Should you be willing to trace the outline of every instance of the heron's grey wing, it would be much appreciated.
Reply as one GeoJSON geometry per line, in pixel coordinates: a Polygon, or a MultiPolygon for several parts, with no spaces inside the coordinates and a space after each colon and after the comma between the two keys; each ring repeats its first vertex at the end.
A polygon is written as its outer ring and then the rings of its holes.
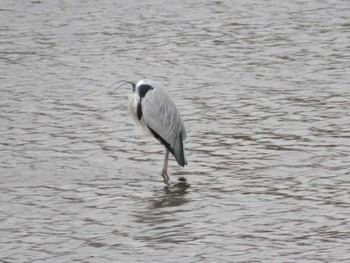
{"type": "Polygon", "coordinates": [[[154,132],[170,146],[170,150],[180,165],[183,166],[187,163],[184,154],[183,140],[186,138],[186,131],[180,114],[177,109],[175,104],[171,97],[163,87],[157,87],[152,90],[150,90],[142,100],[142,112],[145,124],[150,128],[154,136],[154,132]]]}

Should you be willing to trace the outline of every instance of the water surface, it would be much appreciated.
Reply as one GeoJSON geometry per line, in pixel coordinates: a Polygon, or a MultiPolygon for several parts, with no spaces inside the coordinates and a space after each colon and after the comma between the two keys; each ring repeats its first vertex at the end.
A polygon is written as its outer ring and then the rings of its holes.
{"type": "Polygon", "coordinates": [[[70,2],[58,1],[2,1],[0,5],[0,81],[0,262],[325,262],[348,262],[350,258],[350,135],[350,5],[348,1],[255,1],[176,2],[164,1],[105,1],[70,2]],[[127,114],[126,106],[130,89],[107,89],[110,84],[121,79],[136,81],[144,77],[155,79],[168,88],[183,116],[188,135],[185,146],[189,166],[179,168],[173,158],[170,162],[171,185],[165,188],[160,175],[164,152],[163,147],[134,128],[127,114]],[[188,185],[179,184],[179,177],[186,177],[188,185]]]}

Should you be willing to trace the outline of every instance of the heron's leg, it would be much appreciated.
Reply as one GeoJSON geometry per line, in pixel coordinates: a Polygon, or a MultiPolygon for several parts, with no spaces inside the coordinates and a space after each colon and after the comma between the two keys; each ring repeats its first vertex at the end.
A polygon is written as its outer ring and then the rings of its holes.
{"type": "Polygon", "coordinates": [[[169,178],[167,174],[168,163],[169,151],[167,148],[166,151],[165,155],[163,168],[162,172],[161,176],[162,174],[165,183],[167,183],[169,180],[169,178]]]}

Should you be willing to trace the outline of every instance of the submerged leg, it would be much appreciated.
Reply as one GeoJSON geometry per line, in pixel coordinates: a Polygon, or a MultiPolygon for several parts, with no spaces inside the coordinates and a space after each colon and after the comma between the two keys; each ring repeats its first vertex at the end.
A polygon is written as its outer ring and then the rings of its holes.
{"type": "Polygon", "coordinates": [[[169,180],[169,178],[167,174],[168,163],[169,151],[167,148],[166,151],[165,155],[163,168],[162,172],[161,176],[162,174],[165,183],[167,183],[169,180]]]}

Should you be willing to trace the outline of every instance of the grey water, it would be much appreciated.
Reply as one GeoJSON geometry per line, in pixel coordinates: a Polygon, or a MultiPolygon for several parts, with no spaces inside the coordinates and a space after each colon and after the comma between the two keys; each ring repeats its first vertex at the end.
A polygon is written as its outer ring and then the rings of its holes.
{"type": "Polygon", "coordinates": [[[19,1],[1,0],[0,8],[0,262],[285,262],[350,262],[350,2],[346,0],[270,1],[247,0],[239,1],[220,0],[216,1],[114,1],[110,0],[92,1],[19,1]],[[108,85],[123,79],[135,81],[146,77],[156,80],[165,86],[172,95],[184,120],[188,135],[185,144],[188,166],[181,168],[172,157],[169,164],[170,185],[166,188],[160,175],[165,149],[154,139],[146,136],[134,126],[129,118],[126,107],[131,88],[126,86],[116,91],[108,85]],[[179,182],[180,177],[186,178],[187,183],[179,182]]]}

